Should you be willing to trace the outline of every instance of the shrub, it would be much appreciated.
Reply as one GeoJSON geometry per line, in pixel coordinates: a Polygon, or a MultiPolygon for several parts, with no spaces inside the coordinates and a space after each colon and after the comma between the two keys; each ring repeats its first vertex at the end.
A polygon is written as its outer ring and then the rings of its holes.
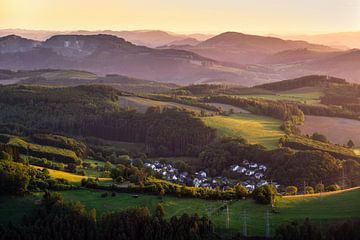
{"type": "Polygon", "coordinates": [[[286,190],[286,195],[296,195],[298,191],[298,188],[295,186],[287,186],[285,192],[286,190]]]}
{"type": "Polygon", "coordinates": [[[313,194],[314,192],[314,188],[310,186],[306,186],[305,189],[305,194],[313,194]]]}
{"type": "Polygon", "coordinates": [[[253,199],[258,203],[263,204],[268,204],[272,203],[272,200],[277,196],[277,192],[276,188],[272,185],[265,185],[255,189],[252,194],[253,199]]]}
{"type": "Polygon", "coordinates": [[[339,185],[335,184],[331,184],[333,185],[330,185],[326,187],[326,191],[336,191],[341,189],[339,185]]]}
{"type": "Polygon", "coordinates": [[[315,192],[317,193],[322,192],[326,189],[325,188],[324,184],[320,183],[318,184],[316,184],[315,187],[315,192]]]}

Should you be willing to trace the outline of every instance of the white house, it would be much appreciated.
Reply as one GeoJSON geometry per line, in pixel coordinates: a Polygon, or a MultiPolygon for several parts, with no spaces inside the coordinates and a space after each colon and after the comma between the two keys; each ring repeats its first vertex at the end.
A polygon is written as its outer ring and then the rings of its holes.
{"type": "Polygon", "coordinates": [[[255,172],[251,170],[247,170],[245,174],[246,176],[250,176],[254,175],[255,172]]]}
{"type": "Polygon", "coordinates": [[[233,172],[234,170],[234,172],[238,170],[240,167],[239,165],[233,165],[231,168],[233,172]]]}
{"type": "Polygon", "coordinates": [[[266,171],[267,169],[268,168],[264,165],[260,165],[259,168],[259,170],[266,171]]]}
{"type": "Polygon", "coordinates": [[[265,175],[262,173],[256,173],[255,176],[256,179],[260,179],[265,175]]]}
{"type": "Polygon", "coordinates": [[[199,174],[201,177],[206,178],[207,176],[206,172],[202,171],[200,171],[199,174]]]}
{"type": "Polygon", "coordinates": [[[239,167],[237,170],[238,173],[244,173],[248,170],[247,169],[243,167],[239,167]]]}
{"type": "Polygon", "coordinates": [[[257,168],[258,166],[258,164],[254,163],[252,163],[248,166],[252,168],[257,168]]]}
{"type": "Polygon", "coordinates": [[[250,184],[249,184],[244,187],[250,192],[252,192],[255,188],[255,186],[250,184]]]}
{"type": "Polygon", "coordinates": [[[201,181],[197,178],[196,177],[193,181],[193,185],[196,187],[199,187],[201,183],[201,181]]]}

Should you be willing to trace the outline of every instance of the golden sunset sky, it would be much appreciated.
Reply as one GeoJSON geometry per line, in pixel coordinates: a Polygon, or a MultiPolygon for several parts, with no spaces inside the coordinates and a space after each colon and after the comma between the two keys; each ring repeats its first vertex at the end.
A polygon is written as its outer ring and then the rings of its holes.
{"type": "Polygon", "coordinates": [[[317,33],[355,31],[360,31],[360,0],[229,0],[0,0],[0,28],[12,28],[54,30],[104,30],[108,29],[119,30],[158,29],[182,33],[200,32],[207,33],[217,33],[231,30],[235,31],[253,33],[317,33]]]}

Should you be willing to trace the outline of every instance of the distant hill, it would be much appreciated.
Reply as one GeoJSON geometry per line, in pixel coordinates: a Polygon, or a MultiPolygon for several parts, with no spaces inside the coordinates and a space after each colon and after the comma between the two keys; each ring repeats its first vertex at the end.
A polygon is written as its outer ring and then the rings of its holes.
{"type": "Polygon", "coordinates": [[[260,63],[265,64],[281,64],[302,63],[311,62],[315,60],[319,60],[340,54],[343,53],[338,51],[330,52],[314,51],[306,48],[302,48],[298,49],[292,49],[279,52],[269,56],[262,60],[260,63]]]}
{"type": "Polygon", "coordinates": [[[332,84],[348,84],[346,80],[334,77],[329,76],[317,75],[310,75],[312,76],[307,76],[299,78],[287,80],[264,84],[255,86],[255,88],[259,88],[274,91],[284,91],[291,90],[299,88],[308,87],[323,87],[328,86],[332,84]]]}
{"type": "Polygon", "coordinates": [[[27,51],[40,44],[38,41],[36,41],[24,38],[14,35],[8,35],[8,36],[0,38],[0,53],[5,53],[22,52],[27,51]]]}
{"type": "Polygon", "coordinates": [[[166,82],[183,83],[189,83],[197,81],[201,79],[206,80],[214,78],[223,78],[234,79],[238,75],[211,67],[218,62],[188,51],[172,49],[154,49],[142,46],[138,46],[112,35],[104,35],[58,35],[52,37],[35,47],[23,52],[7,52],[0,55],[0,69],[11,69],[15,70],[20,69],[28,70],[49,68],[64,69],[73,69],[90,71],[103,75],[110,73],[120,74],[142,79],[147,79],[166,82]]]}
{"type": "Polygon", "coordinates": [[[129,92],[164,92],[179,87],[178,85],[169,83],[163,83],[124,76],[115,74],[111,74],[104,76],[98,76],[90,72],[73,70],[42,69],[43,70],[27,71],[17,71],[17,72],[6,70],[0,70],[0,85],[16,84],[37,85],[62,86],[94,85],[109,85],[119,90],[129,92]]]}
{"type": "Polygon", "coordinates": [[[334,49],[323,45],[313,44],[303,41],[298,41],[284,40],[279,38],[251,35],[235,32],[225,32],[200,43],[197,46],[182,48],[219,61],[230,62],[241,64],[258,63],[266,57],[272,54],[282,51],[293,49],[306,48],[315,51],[333,51],[334,49]]]}
{"type": "Polygon", "coordinates": [[[26,38],[33,39],[39,41],[43,41],[53,36],[58,35],[93,35],[102,34],[113,35],[118,37],[123,38],[137,45],[142,45],[150,47],[156,47],[166,45],[171,45],[170,43],[178,41],[182,41],[189,38],[201,41],[205,40],[211,37],[211,35],[205,34],[178,34],[164,31],[156,30],[145,30],[123,31],[102,30],[98,31],[86,31],[82,30],[76,31],[52,31],[36,30],[14,29],[0,29],[0,37],[10,35],[17,35],[26,38]]]}
{"type": "Polygon", "coordinates": [[[334,56],[330,56],[324,59],[320,59],[320,60],[307,65],[306,68],[308,69],[320,71],[325,72],[330,75],[339,76],[348,80],[352,82],[360,83],[360,49],[353,49],[334,56]]]}
{"type": "Polygon", "coordinates": [[[194,38],[184,38],[184,39],[173,41],[167,44],[166,46],[170,46],[168,47],[175,46],[193,46],[198,44],[202,41],[200,41],[194,38]]]}
{"type": "Polygon", "coordinates": [[[360,31],[356,32],[348,32],[330,33],[326,34],[306,35],[301,35],[283,36],[284,38],[289,39],[294,39],[307,41],[320,44],[324,44],[329,46],[333,46],[333,47],[346,49],[347,47],[348,49],[355,48],[360,48],[360,31]]]}

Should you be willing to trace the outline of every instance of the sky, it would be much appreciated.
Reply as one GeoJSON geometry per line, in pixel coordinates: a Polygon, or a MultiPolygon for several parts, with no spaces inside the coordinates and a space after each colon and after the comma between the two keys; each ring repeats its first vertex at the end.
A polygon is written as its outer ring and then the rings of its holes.
{"type": "Polygon", "coordinates": [[[292,34],[296,33],[307,34],[356,31],[360,31],[360,0],[218,0],[0,0],[0,29],[11,28],[46,30],[126,30],[155,29],[183,33],[218,33],[226,31],[234,31],[250,33],[279,34],[292,34]]]}

